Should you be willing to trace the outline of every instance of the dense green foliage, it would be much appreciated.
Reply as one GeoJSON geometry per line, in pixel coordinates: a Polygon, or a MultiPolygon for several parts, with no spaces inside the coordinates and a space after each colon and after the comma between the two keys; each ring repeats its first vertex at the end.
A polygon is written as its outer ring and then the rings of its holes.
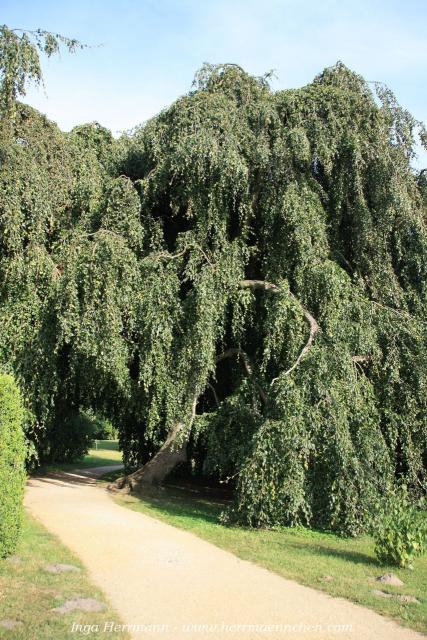
{"type": "Polygon", "coordinates": [[[427,520],[421,516],[416,506],[412,503],[406,487],[402,485],[391,492],[380,504],[375,517],[376,521],[374,526],[375,552],[378,559],[385,564],[394,565],[404,568],[411,567],[413,559],[424,554],[427,548],[427,520]]]}
{"type": "Polygon", "coordinates": [[[21,397],[12,377],[7,375],[0,375],[0,558],[5,557],[14,551],[18,542],[21,529],[23,513],[23,497],[26,474],[25,467],[26,448],[22,424],[24,415],[21,397]]]}
{"type": "Polygon", "coordinates": [[[94,439],[101,440],[118,440],[118,433],[117,429],[110,420],[98,415],[93,415],[92,411],[85,414],[91,419],[92,423],[92,435],[94,439]]]}
{"type": "Polygon", "coordinates": [[[85,125],[65,134],[28,107],[19,106],[12,137],[2,139],[0,176],[0,311],[4,328],[0,341],[0,359],[13,369],[26,391],[33,419],[29,434],[43,460],[55,455],[54,441],[81,410],[93,409],[117,423],[126,463],[133,465],[148,461],[179,422],[177,441],[188,441],[192,471],[235,482],[235,504],[228,516],[250,526],[305,523],[354,534],[364,529],[377,499],[402,477],[416,496],[425,490],[427,395],[427,343],[426,339],[427,247],[425,176],[410,169],[418,124],[398,106],[392,94],[379,85],[374,93],[364,80],[339,63],[301,89],[271,92],[267,77],[252,78],[236,65],[204,66],[196,77],[194,90],[134,132],[116,141],[100,125],[85,125]]]}

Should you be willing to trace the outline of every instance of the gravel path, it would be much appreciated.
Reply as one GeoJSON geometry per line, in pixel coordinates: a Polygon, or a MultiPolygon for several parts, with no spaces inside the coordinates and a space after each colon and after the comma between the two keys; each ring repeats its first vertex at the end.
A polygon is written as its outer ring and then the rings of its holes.
{"type": "MultiPolygon", "coordinates": [[[[220,640],[284,639],[319,640],[414,640],[426,637],[404,628],[365,608],[300,585],[236,557],[190,534],[149,517],[118,505],[103,487],[97,486],[95,478],[114,468],[110,467],[52,474],[46,477],[29,479],[25,503],[30,512],[79,556],[88,569],[93,580],[105,593],[135,639],[156,638],[163,640],[201,639],[220,640]]],[[[109,629],[95,637],[120,638],[120,634],[109,629]]],[[[71,613],[70,624],[80,621],[77,613],[71,613]]]]}

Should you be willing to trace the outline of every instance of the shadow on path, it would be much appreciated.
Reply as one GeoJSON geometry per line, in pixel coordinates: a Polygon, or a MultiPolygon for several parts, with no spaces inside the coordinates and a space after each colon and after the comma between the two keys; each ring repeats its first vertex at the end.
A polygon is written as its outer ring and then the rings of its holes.
{"type": "Polygon", "coordinates": [[[59,486],[68,485],[77,485],[75,486],[87,485],[96,486],[98,478],[110,471],[118,470],[123,468],[122,464],[112,465],[81,469],[75,469],[71,471],[53,471],[41,476],[31,476],[28,480],[27,484],[31,487],[39,483],[44,483],[55,484],[59,486]]]}

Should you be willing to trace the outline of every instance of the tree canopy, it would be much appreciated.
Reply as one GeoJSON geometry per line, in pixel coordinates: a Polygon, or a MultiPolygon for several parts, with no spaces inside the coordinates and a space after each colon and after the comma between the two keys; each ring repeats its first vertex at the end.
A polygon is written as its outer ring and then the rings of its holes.
{"type": "Polygon", "coordinates": [[[0,195],[0,362],[20,379],[31,415],[27,433],[40,460],[54,455],[59,442],[74,433],[69,424],[82,409],[93,408],[116,421],[127,466],[140,468],[120,486],[160,480],[179,463],[187,464],[191,472],[229,482],[234,487],[234,504],[224,517],[251,526],[308,524],[356,534],[365,528],[378,497],[399,480],[405,480],[415,496],[425,491],[427,432],[427,246],[425,173],[411,169],[417,131],[425,142],[425,131],[381,84],[372,86],[339,62],[302,88],[272,92],[267,77],[252,77],[236,65],[203,65],[191,91],[146,123],[117,140],[97,123],[77,127],[67,134],[29,107],[18,103],[12,135],[1,138],[0,195]]]}

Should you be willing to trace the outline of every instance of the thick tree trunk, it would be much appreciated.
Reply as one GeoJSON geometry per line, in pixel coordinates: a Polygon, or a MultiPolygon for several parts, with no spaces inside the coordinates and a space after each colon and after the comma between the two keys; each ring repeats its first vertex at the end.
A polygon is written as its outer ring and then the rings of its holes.
{"type": "Polygon", "coordinates": [[[134,491],[146,485],[156,485],[161,484],[164,480],[178,464],[186,461],[187,457],[187,442],[177,445],[176,441],[177,435],[184,425],[178,424],[169,434],[163,445],[150,461],[130,475],[122,477],[107,487],[111,490],[126,492],[134,491]]]}
{"type": "MultiPolygon", "coordinates": [[[[127,493],[140,490],[147,486],[160,485],[177,465],[187,460],[187,450],[188,436],[185,441],[181,442],[179,437],[180,433],[186,426],[182,423],[177,423],[170,431],[164,443],[154,457],[142,467],[127,476],[123,476],[108,486],[109,490],[117,492],[127,493]]],[[[198,394],[194,397],[188,435],[194,420],[198,394]]]]}

